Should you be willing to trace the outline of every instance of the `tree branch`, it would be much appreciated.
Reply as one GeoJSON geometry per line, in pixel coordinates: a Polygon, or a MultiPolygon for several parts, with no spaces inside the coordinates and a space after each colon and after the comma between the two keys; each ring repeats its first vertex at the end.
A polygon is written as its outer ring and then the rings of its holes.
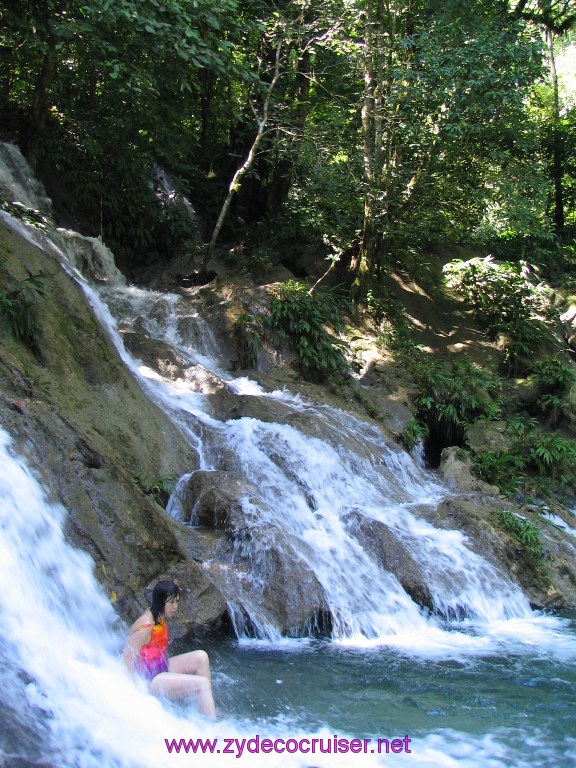
{"type": "Polygon", "coordinates": [[[283,40],[279,40],[276,49],[274,75],[268,87],[263,103],[261,117],[251,103],[250,104],[257,122],[257,132],[252,145],[245,160],[235,173],[230,183],[227,195],[220,211],[213,233],[200,269],[200,274],[205,274],[207,270],[207,264],[213,253],[216,242],[234,196],[240,187],[242,178],[251,167],[256,156],[257,150],[265,131],[268,120],[270,99],[275,86],[280,76],[280,56],[283,40]]]}

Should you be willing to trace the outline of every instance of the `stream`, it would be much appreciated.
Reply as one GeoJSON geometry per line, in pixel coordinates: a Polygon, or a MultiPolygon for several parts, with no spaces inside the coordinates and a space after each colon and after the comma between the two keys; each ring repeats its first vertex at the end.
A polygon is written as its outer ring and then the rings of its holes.
{"type": "MultiPolygon", "coordinates": [[[[461,532],[436,529],[417,513],[424,507],[440,503],[451,491],[373,426],[332,407],[314,405],[286,391],[266,392],[253,381],[230,374],[220,360],[218,348],[193,299],[126,286],[116,271],[114,285],[98,289],[77,272],[78,259],[60,243],[50,246],[72,277],[81,284],[95,313],[144,391],[188,436],[204,473],[231,468],[256,490],[238,499],[251,530],[263,533],[239,544],[230,563],[218,565],[236,637],[208,640],[219,720],[207,723],[190,704],[176,706],[154,699],[125,673],[120,660],[126,629],[95,579],[90,556],[72,548],[61,533],[67,510],[48,501],[40,484],[0,427],[0,655],[4,713],[0,733],[0,766],[58,768],[123,768],[182,765],[227,766],[245,763],[256,766],[397,766],[481,768],[568,767],[576,765],[576,613],[554,615],[532,611],[524,595],[504,574],[472,550],[461,532]],[[297,637],[286,637],[263,597],[270,562],[265,559],[272,541],[281,555],[307,571],[321,590],[332,625],[321,639],[304,626],[297,637]],[[433,610],[419,607],[358,533],[366,526],[385,525],[425,572],[433,610]],[[203,383],[210,376],[232,396],[261,398],[280,403],[289,417],[282,423],[252,417],[220,418],[210,410],[203,383]],[[123,335],[137,331],[173,347],[198,375],[170,381],[132,356],[124,347],[123,335]]],[[[187,512],[176,489],[166,512],[181,520],[187,512]]],[[[38,247],[48,248],[32,229],[2,218],[38,247]]],[[[98,270],[107,270],[105,251],[97,245],[103,260],[98,270]]],[[[187,524],[197,525],[193,512],[187,524]]]]}

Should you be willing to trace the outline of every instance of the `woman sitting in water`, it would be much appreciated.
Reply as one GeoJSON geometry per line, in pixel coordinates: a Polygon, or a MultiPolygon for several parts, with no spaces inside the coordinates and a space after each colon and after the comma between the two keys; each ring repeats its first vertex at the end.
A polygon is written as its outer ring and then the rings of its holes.
{"type": "Polygon", "coordinates": [[[165,619],[172,619],[177,611],[180,597],[180,588],[173,581],[159,581],[154,588],[151,605],[133,624],[124,650],[123,657],[128,669],[136,672],[149,681],[149,691],[155,695],[178,699],[196,695],[199,707],[202,713],[212,719],[216,716],[211,687],[211,679],[208,655],[202,650],[193,651],[169,658],[166,653],[168,642],[168,629],[165,619]]]}

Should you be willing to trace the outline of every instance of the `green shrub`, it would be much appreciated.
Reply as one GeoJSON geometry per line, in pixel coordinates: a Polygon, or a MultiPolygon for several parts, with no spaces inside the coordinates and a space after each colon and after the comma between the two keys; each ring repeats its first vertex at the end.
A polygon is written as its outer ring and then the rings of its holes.
{"type": "Polygon", "coordinates": [[[568,393],[575,380],[574,368],[569,364],[555,358],[550,358],[536,363],[532,370],[532,375],[538,386],[541,395],[557,395],[562,396],[568,393]]]}
{"type": "Polygon", "coordinates": [[[524,262],[515,263],[509,262],[495,263],[490,256],[485,258],[474,258],[467,261],[453,261],[444,267],[445,280],[448,286],[457,290],[463,294],[493,337],[501,336],[505,339],[504,360],[511,372],[517,369],[519,360],[532,354],[552,335],[547,323],[551,315],[551,304],[550,291],[532,279],[530,267],[524,262]]]}
{"type": "Polygon", "coordinates": [[[574,409],[569,397],[570,391],[575,379],[574,371],[571,365],[556,358],[552,358],[536,362],[532,370],[531,377],[537,386],[534,401],[528,406],[531,413],[535,415],[542,414],[548,418],[550,426],[554,428],[559,424],[562,418],[566,416],[574,409]]]}
{"type": "Polygon", "coordinates": [[[262,328],[263,318],[260,316],[255,316],[248,313],[243,313],[239,315],[234,324],[234,335],[237,341],[239,358],[237,362],[240,369],[253,367],[256,367],[257,363],[258,354],[262,347],[262,328]]]}
{"type": "Polygon", "coordinates": [[[525,444],[526,456],[526,465],[540,475],[545,476],[549,475],[564,485],[568,485],[576,480],[576,441],[567,439],[557,434],[535,430],[529,434],[525,444]]]}
{"type": "Polygon", "coordinates": [[[21,341],[35,351],[37,347],[38,326],[35,309],[37,295],[45,296],[44,282],[47,275],[43,270],[22,280],[15,280],[7,275],[5,264],[0,261],[0,272],[4,286],[0,290],[0,326],[5,337],[21,341]]]}
{"type": "Polygon", "coordinates": [[[533,560],[537,562],[541,561],[543,554],[543,549],[540,529],[528,520],[511,511],[496,509],[493,514],[500,527],[512,536],[533,560]]]}
{"type": "Polygon", "coordinates": [[[343,330],[343,323],[339,304],[332,292],[323,290],[310,293],[307,285],[292,279],[281,285],[276,296],[272,301],[270,322],[273,329],[277,331],[281,340],[288,338],[294,346],[302,373],[308,380],[319,383],[329,381],[342,383],[348,376],[348,366],[343,352],[347,345],[335,335],[343,330]]]}
{"type": "Polygon", "coordinates": [[[498,486],[502,492],[511,495],[519,490],[525,479],[525,463],[523,458],[514,454],[501,451],[486,451],[475,455],[473,465],[474,469],[480,478],[491,484],[498,486]]]}
{"type": "Polygon", "coordinates": [[[404,429],[399,436],[400,443],[403,445],[406,450],[410,452],[419,444],[425,441],[429,435],[429,430],[427,426],[416,419],[410,419],[407,423],[404,429]]]}
{"type": "Polygon", "coordinates": [[[402,322],[385,329],[382,321],[381,326],[382,334],[379,341],[382,346],[401,354],[403,364],[412,375],[418,389],[412,400],[416,413],[416,418],[399,437],[401,443],[409,450],[422,439],[429,445],[433,441],[437,452],[449,445],[462,445],[465,430],[471,424],[480,419],[492,420],[500,417],[502,404],[501,393],[501,379],[492,369],[489,361],[481,368],[464,356],[443,361],[434,359],[421,347],[414,343],[411,333],[402,322]]]}
{"type": "Polygon", "coordinates": [[[444,445],[460,444],[466,427],[480,419],[494,419],[499,417],[501,409],[500,378],[487,367],[480,368],[464,357],[445,363],[430,360],[418,354],[414,354],[409,367],[418,385],[418,393],[414,399],[418,420],[444,437],[444,445]]]}
{"type": "Polygon", "coordinates": [[[557,433],[541,429],[535,420],[519,420],[510,421],[507,432],[511,442],[509,451],[480,453],[473,464],[480,477],[491,483],[498,485],[503,492],[510,493],[528,489],[531,485],[537,487],[540,492],[546,494],[552,482],[571,490],[576,480],[576,441],[565,438],[557,433]]]}
{"type": "Polygon", "coordinates": [[[175,481],[173,477],[160,477],[154,478],[147,475],[143,475],[139,474],[134,477],[136,484],[139,485],[144,493],[153,497],[157,503],[165,507],[175,487],[175,481]]]}

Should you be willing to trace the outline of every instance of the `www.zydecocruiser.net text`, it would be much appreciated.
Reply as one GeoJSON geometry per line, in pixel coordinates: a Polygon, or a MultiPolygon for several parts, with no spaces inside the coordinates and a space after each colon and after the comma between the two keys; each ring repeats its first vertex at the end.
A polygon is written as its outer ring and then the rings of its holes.
{"type": "Polygon", "coordinates": [[[400,738],[350,739],[336,735],[328,737],[272,739],[260,737],[258,734],[248,739],[231,738],[165,739],[167,753],[216,754],[234,755],[237,759],[247,754],[287,753],[292,754],[384,754],[411,753],[409,746],[411,739],[406,735],[400,738]]]}

